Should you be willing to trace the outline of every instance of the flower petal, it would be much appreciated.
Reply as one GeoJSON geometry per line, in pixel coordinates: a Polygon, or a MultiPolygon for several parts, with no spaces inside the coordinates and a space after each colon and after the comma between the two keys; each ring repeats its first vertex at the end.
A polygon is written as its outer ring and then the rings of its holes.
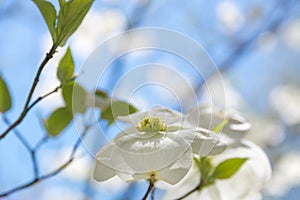
{"type": "MultiPolygon", "coordinates": [[[[188,148],[186,152],[177,160],[173,163],[166,167],[162,169],[157,171],[153,171],[156,177],[156,179],[161,180],[173,185],[177,183],[184,178],[190,169],[192,165],[193,161],[192,152],[191,148],[188,148]]],[[[151,174],[151,172],[145,173],[128,173],[117,171],[117,175],[124,181],[129,182],[136,181],[144,179],[149,179],[151,174]]]]}
{"type": "Polygon", "coordinates": [[[139,131],[135,128],[137,127],[130,127],[124,130],[118,134],[113,138],[113,141],[116,141],[123,137],[127,135],[133,134],[137,134],[139,131]]]}
{"type": "Polygon", "coordinates": [[[157,172],[157,178],[166,182],[173,185],[177,183],[181,180],[183,179],[190,169],[192,165],[193,160],[192,155],[192,151],[190,147],[179,159],[172,164],[166,168],[162,169],[157,172]]]}
{"type": "Polygon", "coordinates": [[[241,138],[245,135],[241,133],[243,133],[247,132],[251,127],[251,125],[249,121],[240,115],[238,114],[226,114],[219,109],[215,107],[204,105],[199,105],[191,110],[186,116],[186,121],[192,125],[207,129],[212,130],[226,119],[228,119],[229,120],[227,124],[223,127],[222,132],[234,138],[241,138]]]}
{"type": "Polygon", "coordinates": [[[160,134],[159,133],[148,137],[144,137],[142,138],[140,134],[133,134],[125,136],[121,138],[117,141],[112,143],[109,148],[103,148],[97,156],[97,159],[106,165],[116,170],[116,171],[123,172],[129,174],[138,174],[147,173],[152,171],[156,171],[166,167],[173,163],[177,160],[190,148],[190,144],[184,140],[181,136],[174,134],[170,133],[160,134]]]}
{"type": "Polygon", "coordinates": [[[221,194],[222,199],[227,199],[227,198],[236,200],[239,199],[245,199],[249,200],[256,199],[261,199],[261,195],[260,192],[263,187],[269,180],[271,176],[271,168],[270,163],[266,155],[260,147],[251,142],[246,140],[241,140],[241,147],[230,148],[223,153],[216,157],[214,157],[212,161],[217,165],[219,163],[230,158],[234,158],[238,157],[243,158],[248,158],[247,162],[246,162],[232,178],[222,181],[216,182],[216,186],[219,190],[221,194]],[[235,191],[231,190],[234,186],[235,191]]]}
{"type": "MultiPolygon", "coordinates": [[[[270,164],[267,157],[261,148],[249,141],[243,140],[242,139],[240,147],[230,148],[223,153],[217,156],[212,158],[215,167],[216,166],[223,161],[232,158],[240,157],[248,159],[235,175],[228,179],[224,180],[217,180],[215,184],[204,188],[201,192],[195,192],[186,198],[191,200],[195,199],[216,200],[241,200],[239,199],[248,200],[258,200],[262,198],[260,192],[266,182],[270,179],[271,171],[270,164]]],[[[178,198],[190,191],[199,183],[198,169],[194,166],[189,172],[185,178],[179,183],[173,187],[169,187],[164,200],[178,198]]]]}
{"type": "Polygon", "coordinates": [[[226,148],[227,144],[226,145],[226,141],[222,140],[217,134],[211,131],[205,129],[197,128],[199,129],[189,130],[184,130],[178,131],[178,135],[179,134],[186,140],[190,143],[192,147],[193,153],[198,154],[202,156],[211,156],[216,155],[223,152],[226,148]]]}
{"type": "Polygon", "coordinates": [[[159,118],[168,125],[177,124],[181,124],[183,120],[183,114],[174,110],[173,110],[166,108],[162,107],[158,107],[150,111],[150,117],[155,117],[155,116],[159,118]]]}
{"type": "Polygon", "coordinates": [[[100,162],[98,161],[96,161],[96,165],[94,169],[93,176],[93,178],[97,181],[104,181],[113,177],[116,175],[115,171],[109,167],[108,167],[100,162]]]}

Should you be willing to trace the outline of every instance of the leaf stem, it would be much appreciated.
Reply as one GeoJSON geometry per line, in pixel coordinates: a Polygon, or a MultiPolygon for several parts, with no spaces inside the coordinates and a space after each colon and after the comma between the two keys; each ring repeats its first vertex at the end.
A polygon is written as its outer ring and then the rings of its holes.
{"type": "MultiPolygon", "coordinates": [[[[89,125],[86,125],[80,136],[76,141],[74,145],[70,155],[67,161],[54,170],[46,174],[40,176],[36,176],[38,175],[38,171],[36,171],[34,178],[26,183],[22,185],[20,185],[5,192],[0,194],[0,198],[9,196],[11,194],[29,187],[39,182],[52,177],[58,174],[71,164],[75,159],[75,153],[76,153],[78,148],[81,143],[82,139],[85,137],[88,132],[88,130],[93,126],[89,125]]],[[[31,151],[35,152],[37,151],[40,146],[41,145],[38,145],[31,151]]],[[[47,140],[44,138],[42,138],[41,143],[43,143],[47,140]]],[[[38,168],[34,169],[37,170],[37,169],[38,168]]]]}

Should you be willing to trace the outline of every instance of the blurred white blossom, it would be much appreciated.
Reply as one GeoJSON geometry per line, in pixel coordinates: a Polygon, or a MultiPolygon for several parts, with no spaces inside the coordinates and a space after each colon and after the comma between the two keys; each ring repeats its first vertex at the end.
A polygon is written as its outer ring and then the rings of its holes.
{"type": "Polygon", "coordinates": [[[76,190],[70,187],[54,186],[48,186],[47,189],[43,190],[43,191],[40,198],[42,200],[54,200],[52,199],[59,200],[80,200],[85,198],[85,194],[82,192],[78,190],[76,190]]]}
{"type": "Polygon", "coordinates": [[[254,115],[255,116],[251,116],[250,120],[251,120],[253,126],[245,138],[249,139],[254,142],[260,146],[265,147],[270,146],[274,146],[278,145],[283,142],[286,137],[286,133],[284,129],[283,124],[279,122],[276,120],[261,118],[260,116],[254,115]]]}
{"type": "Polygon", "coordinates": [[[245,18],[237,4],[233,1],[229,1],[227,0],[225,1],[221,1],[217,4],[216,9],[216,14],[217,16],[219,21],[224,25],[227,30],[231,32],[235,32],[239,30],[243,25],[245,20],[244,18],[245,18]]]}
{"type": "Polygon", "coordinates": [[[282,196],[286,194],[292,188],[299,184],[300,184],[300,175],[299,171],[300,163],[300,153],[298,152],[289,152],[285,154],[284,154],[276,164],[273,173],[273,175],[270,181],[266,187],[266,191],[268,195],[275,196],[282,196]]]}
{"type": "Polygon", "coordinates": [[[300,122],[300,113],[299,109],[300,95],[300,88],[294,85],[282,85],[273,89],[270,94],[269,99],[269,100],[275,111],[277,111],[281,118],[286,124],[291,125],[296,124],[300,122]]]}
{"type": "Polygon", "coordinates": [[[290,20],[286,25],[281,28],[281,30],[282,36],[287,45],[292,48],[296,50],[300,50],[300,19],[298,18],[290,20]]]}
{"type": "MultiPolygon", "coordinates": [[[[262,188],[269,180],[271,176],[271,169],[269,161],[266,155],[260,147],[251,142],[243,139],[239,147],[229,148],[224,152],[210,159],[215,167],[216,166],[223,161],[232,158],[248,158],[248,159],[235,175],[228,179],[222,180],[217,180],[215,184],[204,188],[201,192],[195,192],[184,199],[188,199],[223,200],[257,200],[262,198],[261,193],[262,188]]],[[[199,173],[195,167],[194,167],[183,180],[174,186],[169,186],[165,198],[167,200],[177,198],[185,194],[194,188],[199,184],[199,173]]]]}

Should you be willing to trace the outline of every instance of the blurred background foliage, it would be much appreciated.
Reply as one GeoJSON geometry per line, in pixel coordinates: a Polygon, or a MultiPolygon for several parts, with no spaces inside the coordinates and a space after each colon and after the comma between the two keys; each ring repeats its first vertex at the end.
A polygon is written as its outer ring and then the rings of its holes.
{"type": "MultiPolygon", "coordinates": [[[[157,27],[175,30],[189,36],[203,46],[214,61],[222,73],[226,97],[226,109],[238,110],[252,122],[253,126],[247,137],[264,148],[272,162],[273,172],[272,178],[263,191],[265,199],[298,199],[300,195],[300,78],[300,0],[246,1],[223,0],[201,1],[117,0],[96,0],[80,27],[68,43],[72,51],[76,72],[94,49],[101,43],[114,35],[133,28],[157,27]]],[[[0,0],[0,72],[7,84],[13,99],[12,109],[5,115],[9,119],[15,119],[22,108],[39,63],[41,59],[51,46],[51,37],[37,8],[32,2],[13,0],[0,0]]],[[[39,199],[43,200],[54,199],[137,199],[144,194],[146,183],[142,181],[128,185],[116,179],[100,184],[90,179],[93,160],[81,146],[79,153],[80,157],[59,174],[47,180],[11,195],[10,199],[39,199]]],[[[202,101],[207,101],[209,94],[203,86],[203,80],[193,76],[187,68],[187,64],[163,52],[152,52],[136,52],[116,60],[103,83],[98,86],[110,93],[123,73],[135,66],[152,61],[170,65],[182,72],[191,83],[202,101]]],[[[0,190],[5,191],[32,178],[32,163],[29,156],[15,134],[11,134],[0,143],[0,190]]],[[[70,125],[58,138],[48,140],[38,154],[40,173],[47,173],[64,162],[78,136],[74,127],[70,125]]],[[[36,107],[18,128],[31,146],[36,146],[46,133],[40,122],[40,117],[45,116],[64,104],[60,94],[54,94],[36,107]]],[[[66,49],[62,47],[45,69],[34,96],[37,97],[59,85],[56,75],[56,68],[66,49]]],[[[171,107],[177,107],[167,93],[162,92],[158,99],[142,99],[142,93],[132,103],[140,108],[150,106],[154,102],[171,107]]],[[[189,103],[191,98],[189,90],[176,85],[176,94],[189,103]]],[[[160,71],[154,74],[171,83],[173,79],[165,71],[160,71]]],[[[7,126],[1,119],[0,124],[1,133],[7,126]]],[[[115,127],[110,127],[108,133],[115,133],[115,127]]],[[[156,195],[162,195],[163,191],[158,190],[156,195]]],[[[208,81],[214,82],[213,74],[208,81]]],[[[57,1],[51,1],[57,7],[57,1]]],[[[209,88],[217,91],[221,88],[209,88]]],[[[188,106],[182,110],[188,110],[188,106]]]]}

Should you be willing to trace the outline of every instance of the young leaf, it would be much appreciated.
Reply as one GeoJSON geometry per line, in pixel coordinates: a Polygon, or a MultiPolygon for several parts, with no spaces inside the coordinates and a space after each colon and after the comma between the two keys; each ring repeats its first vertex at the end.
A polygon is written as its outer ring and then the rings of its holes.
{"type": "Polygon", "coordinates": [[[44,120],[44,126],[48,133],[50,135],[54,137],[58,135],[71,121],[73,118],[72,112],[67,108],[66,107],[62,107],[55,110],[45,122],[44,120]]]}
{"type": "Polygon", "coordinates": [[[240,168],[245,162],[248,159],[246,158],[233,158],[224,161],[217,166],[214,171],[211,177],[217,179],[227,179],[234,175],[240,168]]]}
{"type": "Polygon", "coordinates": [[[11,97],[8,89],[6,84],[3,79],[1,75],[0,76],[0,112],[3,113],[4,113],[10,109],[12,104],[11,99],[11,97]]]}
{"type": "Polygon", "coordinates": [[[74,33],[81,23],[89,10],[93,2],[93,0],[71,0],[67,2],[61,1],[60,2],[60,6],[62,6],[60,9],[58,16],[57,31],[57,38],[56,45],[60,46],[64,46],[68,38],[74,33]]]}
{"type": "Polygon", "coordinates": [[[63,87],[62,90],[62,94],[66,104],[66,107],[74,113],[84,113],[86,109],[86,97],[87,93],[84,88],[77,83],[73,82],[72,84],[68,84],[63,87]]]}
{"type": "Polygon", "coordinates": [[[224,127],[225,125],[226,127],[226,124],[230,121],[228,119],[224,119],[223,121],[216,126],[213,130],[214,133],[218,133],[221,132],[224,127]]]}
{"type": "Polygon", "coordinates": [[[43,0],[34,0],[32,1],[36,4],[40,11],[43,16],[44,19],[47,25],[49,30],[52,37],[53,43],[55,42],[56,38],[55,21],[56,23],[56,11],[54,7],[50,2],[43,0]]]}
{"type": "Polygon", "coordinates": [[[116,117],[119,116],[125,116],[133,113],[137,111],[137,110],[135,107],[128,103],[121,101],[113,101],[106,109],[102,111],[101,116],[101,118],[108,121],[109,125],[110,125],[114,122],[116,117]]]}
{"type": "Polygon", "coordinates": [[[57,76],[59,80],[60,80],[62,84],[68,81],[72,78],[74,71],[74,63],[71,52],[70,48],[68,48],[65,54],[61,60],[60,59],[59,65],[57,71],[57,76]]]}

